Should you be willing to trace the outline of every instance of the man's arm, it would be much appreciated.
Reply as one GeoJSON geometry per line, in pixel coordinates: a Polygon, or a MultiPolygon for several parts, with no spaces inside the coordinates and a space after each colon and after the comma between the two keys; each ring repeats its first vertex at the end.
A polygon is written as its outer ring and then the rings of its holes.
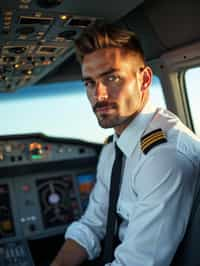
{"type": "MultiPolygon", "coordinates": [[[[62,248],[59,252],[57,256],[54,260],[51,266],[73,266],[80,265],[84,260],[88,259],[90,260],[96,258],[100,253],[101,249],[100,242],[103,237],[105,233],[106,217],[108,201],[108,184],[105,184],[103,178],[109,175],[109,173],[105,172],[104,161],[109,159],[101,156],[98,164],[97,173],[97,181],[90,196],[89,204],[84,214],[80,220],[76,221],[69,225],[65,234],[66,241],[62,248]]],[[[114,160],[111,153],[108,157],[114,160]]],[[[105,180],[108,182],[110,180],[105,180]]]]}
{"type": "Polygon", "coordinates": [[[54,260],[50,266],[77,266],[82,264],[88,257],[88,255],[86,251],[83,247],[73,240],[71,239],[67,239],[58,253],[54,260]]]}

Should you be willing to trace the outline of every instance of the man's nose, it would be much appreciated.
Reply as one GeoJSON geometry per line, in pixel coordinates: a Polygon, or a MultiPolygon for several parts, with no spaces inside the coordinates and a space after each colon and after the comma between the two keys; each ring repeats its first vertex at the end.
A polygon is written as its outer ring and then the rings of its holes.
{"type": "Polygon", "coordinates": [[[96,83],[95,96],[98,101],[100,101],[104,100],[108,98],[108,94],[107,87],[100,81],[99,81],[96,83]]]}

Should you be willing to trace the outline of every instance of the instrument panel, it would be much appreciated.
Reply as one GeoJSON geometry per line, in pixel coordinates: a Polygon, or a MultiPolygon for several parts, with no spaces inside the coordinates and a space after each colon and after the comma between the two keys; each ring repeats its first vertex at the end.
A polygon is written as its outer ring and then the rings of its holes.
{"type": "MultiPolygon", "coordinates": [[[[0,266],[9,265],[23,265],[19,263],[24,259],[24,265],[34,265],[30,254],[27,254],[26,250],[31,253],[28,246],[28,241],[40,240],[61,234],[64,236],[64,232],[66,228],[71,222],[80,218],[88,203],[90,193],[94,185],[95,181],[96,168],[97,160],[100,149],[99,145],[87,143],[79,141],[54,138],[50,138],[40,134],[32,134],[30,135],[0,137],[0,253],[4,254],[4,263],[0,261],[0,266]],[[20,250],[24,250],[24,255],[17,259],[17,255],[13,257],[20,250]],[[24,258],[30,258],[29,264],[24,258]]],[[[37,245],[33,248],[38,249],[37,245]]]]}
{"type": "Polygon", "coordinates": [[[14,140],[13,139],[5,140],[0,138],[0,167],[16,166],[20,166],[26,164],[32,164],[40,162],[46,163],[64,160],[81,159],[81,158],[85,159],[88,157],[93,157],[94,153],[93,149],[86,147],[86,145],[76,145],[68,143],[67,145],[61,141],[56,142],[58,143],[52,142],[52,138],[46,139],[38,135],[28,139],[21,137],[20,139],[14,140]]]}
{"type": "Polygon", "coordinates": [[[95,181],[95,173],[92,169],[88,169],[87,172],[78,173],[78,177],[74,172],[70,171],[67,173],[61,172],[57,175],[53,174],[47,174],[32,176],[1,178],[0,183],[0,240],[11,239],[19,237],[39,237],[43,235],[52,234],[57,230],[62,230],[69,224],[80,217],[87,205],[89,196],[90,193],[95,181]],[[82,184],[78,183],[79,178],[83,179],[82,184]]]}

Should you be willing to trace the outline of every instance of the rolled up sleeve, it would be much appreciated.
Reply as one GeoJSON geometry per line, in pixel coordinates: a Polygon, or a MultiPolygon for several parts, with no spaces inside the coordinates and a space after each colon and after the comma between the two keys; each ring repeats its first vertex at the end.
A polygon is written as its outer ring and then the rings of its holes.
{"type": "Polygon", "coordinates": [[[109,182],[110,170],[104,166],[109,163],[111,169],[112,164],[112,160],[114,160],[111,155],[111,158],[107,159],[107,155],[104,155],[104,148],[102,151],[99,161],[97,171],[97,180],[93,190],[91,193],[88,206],[83,216],[77,222],[73,222],[67,229],[65,235],[65,239],[69,238],[74,240],[80,244],[81,246],[85,248],[88,254],[90,260],[94,259],[94,258],[98,257],[101,251],[101,247],[100,243],[103,238],[105,234],[108,205],[108,197],[109,193],[108,190],[109,182]]]}

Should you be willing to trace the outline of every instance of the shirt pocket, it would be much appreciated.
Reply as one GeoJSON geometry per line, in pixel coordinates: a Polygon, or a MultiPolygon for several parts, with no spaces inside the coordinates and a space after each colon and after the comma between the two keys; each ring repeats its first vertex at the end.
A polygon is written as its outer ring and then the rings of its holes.
{"type": "Polygon", "coordinates": [[[122,219],[128,222],[129,222],[130,218],[133,214],[136,207],[136,202],[137,200],[124,200],[120,199],[117,208],[117,212],[120,217],[122,217],[122,219]]]}

